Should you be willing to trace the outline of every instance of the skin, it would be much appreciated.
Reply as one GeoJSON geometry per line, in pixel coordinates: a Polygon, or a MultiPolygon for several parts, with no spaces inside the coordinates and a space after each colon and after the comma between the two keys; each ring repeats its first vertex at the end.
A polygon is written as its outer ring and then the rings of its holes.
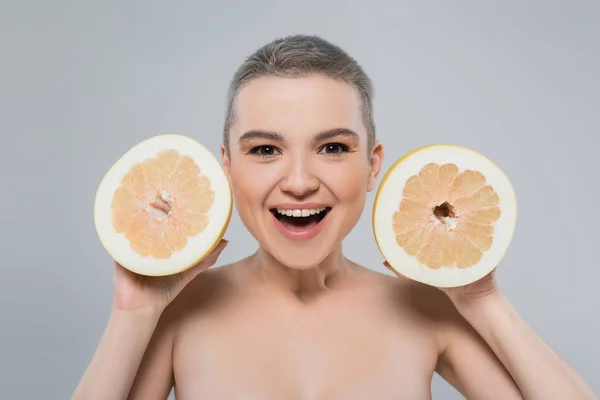
{"type": "Polygon", "coordinates": [[[429,399],[432,375],[437,372],[469,399],[597,399],[585,382],[525,323],[498,288],[492,274],[471,285],[451,290],[428,287],[395,274],[382,274],[348,260],[343,254],[341,243],[354,226],[364,209],[366,194],[374,189],[383,161],[383,147],[379,142],[369,151],[357,93],[350,85],[323,77],[311,76],[299,79],[263,78],[254,81],[240,92],[237,119],[231,131],[229,152],[222,148],[223,165],[229,176],[240,218],[259,243],[258,251],[230,265],[210,269],[227,243],[223,242],[206,260],[192,269],[174,277],[141,279],[116,264],[113,309],[99,346],[72,399],[166,399],[174,384],[177,399],[429,399]],[[300,241],[287,238],[276,229],[269,208],[283,202],[320,202],[332,207],[324,229],[314,238],[300,241]],[[277,133],[277,137],[265,137],[264,132],[277,133]]]}

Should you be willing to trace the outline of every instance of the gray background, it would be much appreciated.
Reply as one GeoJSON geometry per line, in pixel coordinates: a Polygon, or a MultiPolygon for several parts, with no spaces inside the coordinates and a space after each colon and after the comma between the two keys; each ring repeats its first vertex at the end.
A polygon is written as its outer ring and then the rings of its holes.
{"type": "MultiPolygon", "coordinates": [[[[600,216],[597,160],[600,143],[600,77],[600,7],[597,1],[383,1],[221,2],[95,1],[4,2],[0,10],[0,125],[0,199],[2,274],[0,296],[0,396],[4,399],[65,399],[70,396],[95,349],[107,319],[111,297],[111,261],[98,242],[91,217],[96,187],[106,170],[124,151],[150,135],[177,132],[198,138],[218,156],[227,84],[242,58],[273,38],[293,33],[316,33],[342,46],[362,64],[375,83],[377,133],[387,146],[385,169],[399,156],[416,146],[434,142],[452,142],[472,147],[488,155],[508,173],[518,195],[520,211],[515,238],[499,271],[499,284],[529,323],[600,392],[600,310],[598,249],[600,216]]],[[[347,255],[359,262],[382,272],[381,258],[372,239],[370,220],[371,194],[364,216],[345,244],[347,255]]],[[[253,251],[256,244],[235,215],[226,237],[232,241],[220,260],[225,264],[253,251]]],[[[433,385],[434,398],[453,399],[461,397],[437,376],[433,385]]]]}

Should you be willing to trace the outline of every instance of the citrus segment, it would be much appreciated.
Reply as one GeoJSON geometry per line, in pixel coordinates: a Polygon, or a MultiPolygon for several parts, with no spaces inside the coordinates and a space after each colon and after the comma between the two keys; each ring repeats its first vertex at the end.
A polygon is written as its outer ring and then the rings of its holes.
{"type": "Polygon", "coordinates": [[[516,222],[516,198],[511,183],[503,172],[487,158],[473,150],[453,145],[432,145],[417,149],[398,160],[386,173],[377,191],[373,208],[373,229],[378,247],[392,268],[412,279],[438,287],[460,286],[476,281],[490,272],[502,260],[512,238],[516,222]]]}
{"type": "Polygon", "coordinates": [[[97,232],[104,247],[115,260],[125,267],[137,273],[147,275],[167,275],[182,271],[194,265],[204,258],[220,241],[229,223],[232,211],[232,199],[228,179],[215,157],[196,141],[181,135],[159,135],[146,140],[133,147],[111,167],[98,187],[95,204],[95,223],[97,232]]]}

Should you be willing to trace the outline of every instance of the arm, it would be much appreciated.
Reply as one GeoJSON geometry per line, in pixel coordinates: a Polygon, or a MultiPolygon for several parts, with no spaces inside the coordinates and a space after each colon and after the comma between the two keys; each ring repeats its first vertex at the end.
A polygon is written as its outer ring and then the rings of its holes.
{"type": "Polygon", "coordinates": [[[517,384],[524,398],[546,400],[554,399],[587,400],[597,400],[598,398],[576,372],[547,345],[519,315],[498,289],[484,296],[468,298],[454,297],[454,304],[459,312],[478,334],[481,340],[472,332],[464,327],[449,334],[444,362],[458,386],[467,388],[473,386],[473,382],[484,387],[481,398],[494,394],[499,388],[507,386],[507,377],[500,373],[494,372],[499,366],[493,361],[492,354],[486,350],[487,345],[517,384]]]}
{"type": "Polygon", "coordinates": [[[158,277],[137,275],[115,262],[113,282],[114,290],[112,311],[108,323],[96,352],[73,395],[72,400],[87,400],[106,399],[123,400],[127,399],[162,400],[167,398],[174,382],[172,354],[177,307],[171,304],[183,289],[199,274],[213,265],[228,242],[224,238],[214,250],[197,265],[180,273],[158,277]]]}
{"type": "Polygon", "coordinates": [[[477,400],[523,400],[518,386],[487,344],[468,322],[461,315],[448,296],[441,291],[433,287],[413,281],[396,274],[399,278],[398,290],[422,321],[427,321],[427,326],[433,334],[437,349],[437,360],[434,371],[468,399],[477,400]]]}
{"type": "Polygon", "coordinates": [[[167,398],[172,387],[172,366],[171,353],[172,335],[155,313],[113,310],[99,345],[90,363],[73,395],[71,400],[120,399],[134,399],[163,400],[167,398]]]}
{"type": "Polygon", "coordinates": [[[433,320],[440,350],[436,371],[444,379],[469,399],[498,400],[525,399],[530,400],[542,399],[599,400],[588,385],[535,333],[517,313],[502,294],[491,274],[472,284],[460,288],[438,289],[413,282],[399,274],[384,261],[385,266],[404,282],[409,284],[406,291],[414,298],[411,302],[416,305],[433,320]]]}
{"type": "Polygon", "coordinates": [[[479,400],[520,400],[524,398],[515,382],[509,373],[478,333],[453,309],[446,312],[447,321],[441,330],[443,353],[439,356],[435,371],[450,384],[468,399],[479,400]]]}

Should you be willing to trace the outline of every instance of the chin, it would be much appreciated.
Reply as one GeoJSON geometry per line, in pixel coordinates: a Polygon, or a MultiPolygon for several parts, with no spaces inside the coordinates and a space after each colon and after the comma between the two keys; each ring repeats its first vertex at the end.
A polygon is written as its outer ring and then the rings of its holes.
{"type": "Polygon", "coordinates": [[[331,253],[331,251],[327,252],[320,246],[322,248],[310,248],[313,246],[302,246],[298,247],[294,246],[293,247],[288,245],[277,249],[273,251],[268,250],[272,257],[273,257],[281,264],[288,268],[296,270],[309,270],[315,268],[325,260],[331,253]]]}

